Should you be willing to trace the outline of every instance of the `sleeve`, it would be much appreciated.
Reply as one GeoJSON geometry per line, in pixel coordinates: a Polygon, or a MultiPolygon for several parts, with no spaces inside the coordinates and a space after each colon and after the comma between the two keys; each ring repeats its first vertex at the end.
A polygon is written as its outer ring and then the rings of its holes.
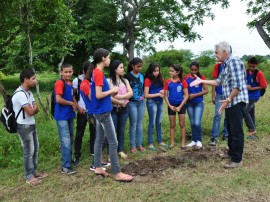
{"type": "Polygon", "coordinates": [[[78,88],[78,78],[77,77],[73,80],[72,85],[72,87],[76,89],[78,88]]]}
{"type": "Polygon", "coordinates": [[[54,89],[55,89],[56,95],[63,95],[63,93],[64,85],[65,85],[63,81],[62,80],[58,80],[55,84],[54,89]]]}
{"type": "Polygon", "coordinates": [[[183,88],[188,88],[188,84],[185,79],[184,81],[183,79],[182,84],[183,88]]]}
{"type": "Polygon", "coordinates": [[[257,76],[257,81],[260,85],[260,87],[267,87],[267,82],[262,71],[260,71],[262,70],[258,71],[257,76]]]}
{"type": "Polygon", "coordinates": [[[15,98],[16,102],[19,103],[20,106],[23,107],[28,105],[29,103],[28,98],[24,92],[20,91],[21,92],[17,92],[15,95],[16,95],[15,98]]]}
{"type": "Polygon", "coordinates": [[[168,92],[168,85],[170,80],[166,80],[165,84],[164,85],[164,90],[167,90],[168,92]]]}
{"type": "Polygon", "coordinates": [[[233,88],[238,88],[241,92],[243,89],[245,85],[246,87],[246,83],[242,82],[246,80],[246,75],[244,65],[242,62],[236,59],[232,59],[229,66],[230,68],[231,76],[233,84],[233,88]]]}
{"type": "Polygon", "coordinates": [[[212,74],[212,76],[214,79],[218,78],[218,71],[219,65],[217,64],[215,64],[214,67],[212,74]]]}
{"type": "Polygon", "coordinates": [[[189,74],[188,74],[184,76],[184,80],[185,80],[191,75],[189,74]]]}
{"type": "Polygon", "coordinates": [[[150,87],[151,86],[151,82],[149,78],[146,78],[144,82],[144,87],[150,87]]]}
{"type": "Polygon", "coordinates": [[[81,84],[80,90],[84,93],[84,94],[88,96],[90,93],[90,85],[88,83],[84,82],[81,84]]]}
{"type": "Polygon", "coordinates": [[[96,71],[94,71],[93,74],[93,79],[96,86],[103,86],[104,84],[104,75],[102,71],[100,70],[96,71]]]}

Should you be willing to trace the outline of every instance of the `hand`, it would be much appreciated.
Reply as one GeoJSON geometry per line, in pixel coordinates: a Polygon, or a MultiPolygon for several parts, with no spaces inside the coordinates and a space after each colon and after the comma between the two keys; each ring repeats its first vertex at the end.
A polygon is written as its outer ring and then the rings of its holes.
{"type": "Polygon", "coordinates": [[[215,98],[216,97],[212,98],[212,102],[215,106],[215,98]]]}
{"type": "Polygon", "coordinates": [[[170,105],[169,108],[172,109],[170,110],[175,112],[176,108],[175,107],[170,105]]]}
{"type": "Polygon", "coordinates": [[[162,93],[158,93],[159,97],[164,98],[164,94],[162,93]]]}
{"type": "Polygon", "coordinates": [[[191,87],[196,86],[202,83],[202,79],[200,78],[196,75],[194,75],[196,78],[197,79],[190,83],[190,85],[191,87]]]}
{"type": "Polygon", "coordinates": [[[180,111],[182,107],[178,106],[175,110],[176,112],[180,112],[180,111]]]}
{"type": "Polygon", "coordinates": [[[118,94],[119,90],[119,87],[116,86],[112,88],[111,91],[113,96],[117,94],[118,94]]]}
{"type": "Polygon", "coordinates": [[[84,114],[87,112],[82,108],[78,106],[78,112],[83,115],[84,114]]]}
{"type": "Polygon", "coordinates": [[[122,107],[126,107],[126,102],[125,101],[121,101],[120,107],[121,106],[122,107]]]}
{"type": "Polygon", "coordinates": [[[220,100],[220,101],[222,104],[219,110],[220,115],[224,109],[228,106],[230,102],[227,100],[220,100]]]}
{"type": "Polygon", "coordinates": [[[252,88],[251,85],[247,85],[247,89],[249,90],[253,90],[253,86],[252,88]]]}
{"type": "Polygon", "coordinates": [[[160,90],[159,93],[163,95],[164,95],[164,90],[160,90]]]}
{"type": "Polygon", "coordinates": [[[191,99],[195,98],[195,94],[189,94],[189,100],[193,100],[191,99]]]}

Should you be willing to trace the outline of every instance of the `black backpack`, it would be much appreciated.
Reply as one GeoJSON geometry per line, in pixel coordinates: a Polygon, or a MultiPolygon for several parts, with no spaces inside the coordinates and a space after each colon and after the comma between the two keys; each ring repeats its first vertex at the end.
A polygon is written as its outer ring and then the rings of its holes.
{"type": "MultiPolygon", "coordinates": [[[[259,84],[257,81],[257,75],[260,70],[259,69],[255,69],[253,73],[253,78],[252,79],[253,83],[257,84],[258,86],[259,84]]],[[[261,98],[265,93],[266,91],[265,87],[264,89],[260,89],[260,94],[261,98]]],[[[248,75],[250,71],[249,72],[249,68],[247,71],[248,75]]]]}
{"type": "Polygon", "coordinates": [[[27,97],[26,93],[22,90],[18,90],[20,91],[15,91],[13,95],[8,95],[4,106],[1,111],[1,121],[5,127],[7,131],[7,132],[12,133],[16,133],[17,131],[17,119],[21,112],[23,112],[23,119],[25,119],[25,113],[23,108],[20,109],[16,117],[13,108],[12,97],[18,92],[24,92],[26,96],[27,97]]]}
{"type": "MultiPolygon", "coordinates": [[[[55,106],[56,102],[55,94],[55,90],[53,88],[51,96],[51,115],[54,117],[55,106]]],[[[60,79],[64,84],[63,92],[65,92],[65,83],[64,79],[60,79]]]]}
{"type": "Polygon", "coordinates": [[[77,76],[78,82],[78,84],[77,89],[74,93],[75,98],[77,102],[80,100],[80,87],[82,80],[78,77],[77,76]]]}

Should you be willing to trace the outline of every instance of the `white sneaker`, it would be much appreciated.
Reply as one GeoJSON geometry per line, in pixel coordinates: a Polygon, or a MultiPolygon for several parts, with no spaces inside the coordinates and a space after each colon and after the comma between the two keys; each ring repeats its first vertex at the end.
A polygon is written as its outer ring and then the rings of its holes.
{"type": "Polygon", "coordinates": [[[197,141],[196,146],[200,148],[202,147],[202,143],[199,141],[197,141]]]}
{"type": "Polygon", "coordinates": [[[187,147],[191,147],[196,146],[196,142],[193,141],[187,145],[187,147]]]}

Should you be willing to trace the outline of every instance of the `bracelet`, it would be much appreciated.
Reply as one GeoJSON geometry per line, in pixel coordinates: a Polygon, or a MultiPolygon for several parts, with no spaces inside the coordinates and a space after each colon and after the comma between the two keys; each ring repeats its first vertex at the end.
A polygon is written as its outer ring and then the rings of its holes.
{"type": "Polygon", "coordinates": [[[228,101],[230,103],[232,101],[229,97],[225,100],[228,101]]]}

